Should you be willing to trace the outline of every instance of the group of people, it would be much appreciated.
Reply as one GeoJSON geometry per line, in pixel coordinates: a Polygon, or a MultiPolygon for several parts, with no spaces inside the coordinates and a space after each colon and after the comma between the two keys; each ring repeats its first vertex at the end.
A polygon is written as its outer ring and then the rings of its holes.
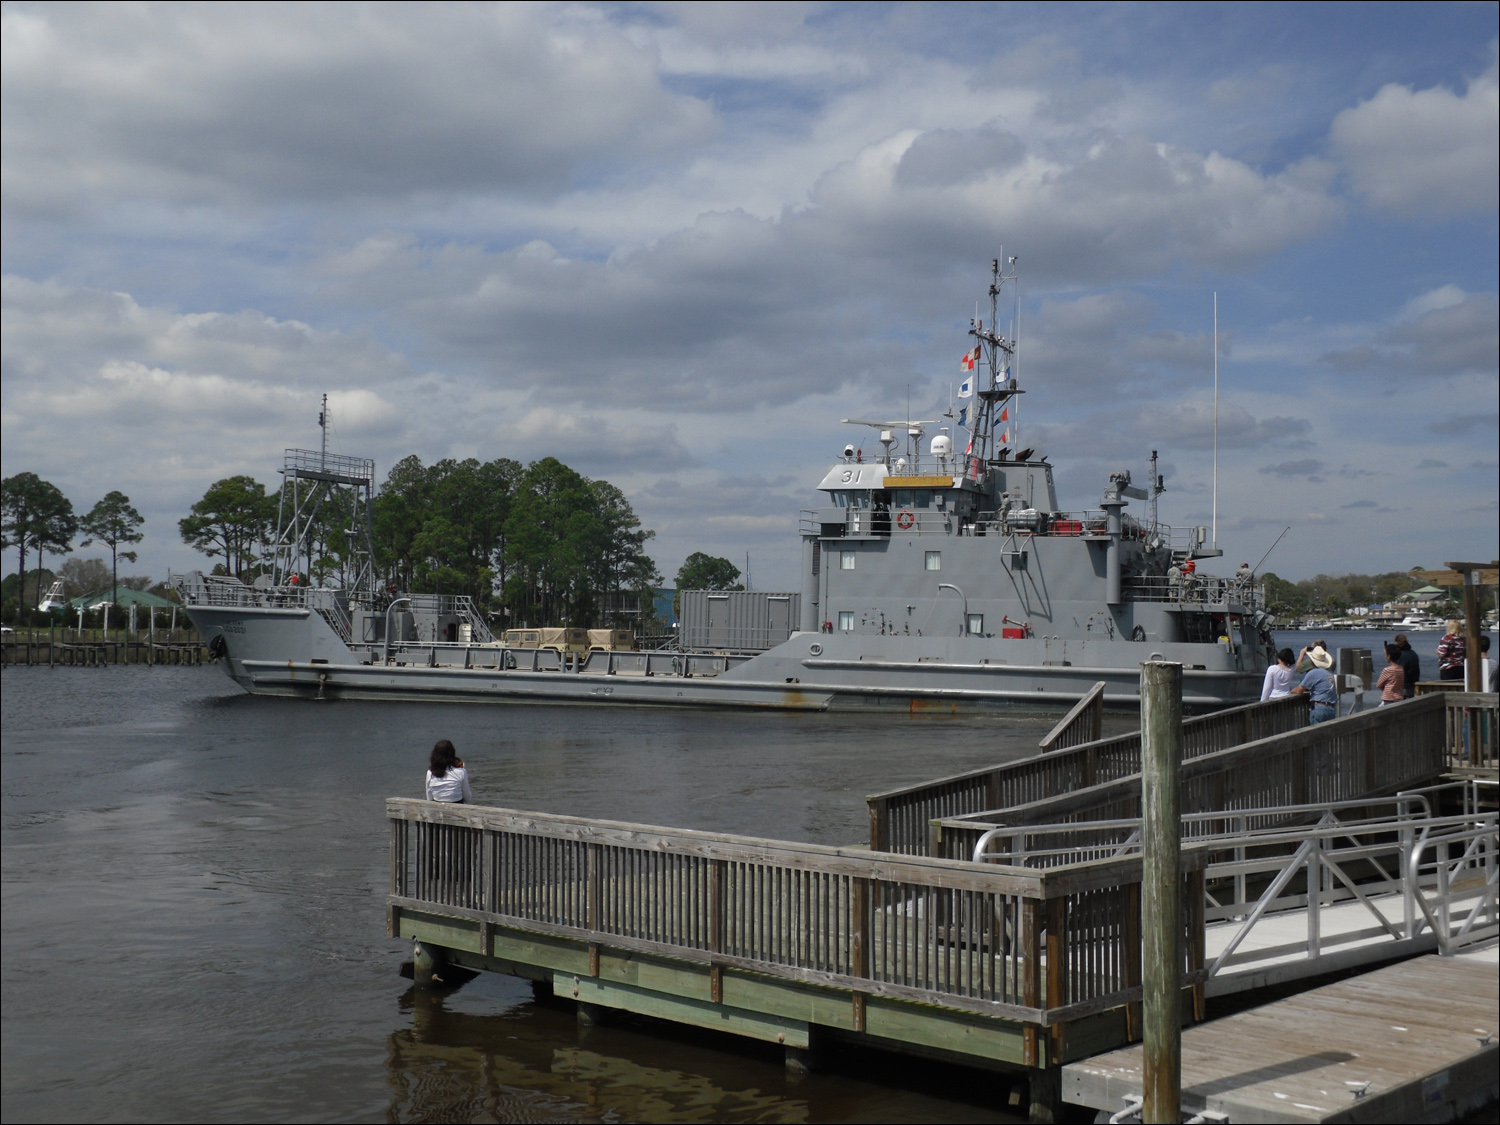
{"type": "Polygon", "coordinates": [[[1334,661],[1323,640],[1318,640],[1295,656],[1289,646],[1277,652],[1277,662],[1266,670],[1261,696],[1262,701],[1293,695],[1309,695],[1311,699],[1311,723],[1320,723],[1338,717],[1338,689],[1332,673],[1334,661]]]}
{"type": "MultiPolygon", "coordinates": [[[[1336,718],[1338,709],[1337,686],[1333,674],[1334,659],[1323,640],[1316,640],[1295,656],[1290,648],[1280,649],[1275,663],[1266,671],[1261,696],[1263,701],[1293,694],[1311,695],[1313,724],[1336,718]]],[[[1404,634],[1397,634],[1385,647],[1387,662],[1374,685],[1381,693],[1381,707],[1413,696],[1421,674],[1419,658],[1404,634]]],[[[1437,651],[1440,680],[1462,680],[1465,675],[1466,641],[1458,621],[1449,621],[1437,651]]],[[[1496,670],[1489,658],[1490,638],[1481,635],[1479,645],[1482,662],[1482,690],[1496,691],[1496,670]]]]}

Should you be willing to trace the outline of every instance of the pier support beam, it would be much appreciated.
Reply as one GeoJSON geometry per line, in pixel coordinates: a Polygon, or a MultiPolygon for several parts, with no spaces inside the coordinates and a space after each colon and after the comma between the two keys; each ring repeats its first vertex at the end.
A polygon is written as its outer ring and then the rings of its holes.
{"type": "Polygon", "coordinates": [[[1049,1125],[1062,1119],[1061,1066],[1055,1064],[1044,1068],[1034,1068],[1029,1071],[1029,1098],[1028,1121],[1037,1125],[1049,1125]]]}
{"type": "Polygon", "coordinates": [[[446,958],[441,947],[429,945],[421,941],[415,941],[413,948],[413,983],[418,987],[428,988],[442,985],[441,973],[446,964],[446,958]]]}
{"type": "Polygon", "coordinates": [[[1156,661],[1141,664],[1143,862],[1142,901],[1143,1015],[1143,1123],[1180,1122],[1181,1087],[1181,975],[1183,970],[1180,861],[1180,788],[1182,751],[1182,665],[1156,661]]]}

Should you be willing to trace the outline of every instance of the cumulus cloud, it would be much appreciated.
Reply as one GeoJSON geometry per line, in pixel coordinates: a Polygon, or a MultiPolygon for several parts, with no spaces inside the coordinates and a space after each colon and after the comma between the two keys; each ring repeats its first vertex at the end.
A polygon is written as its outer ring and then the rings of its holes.
{"type": "Polygon", "coordinates": [[[1391,321],[1371,333],[1367,343],[1324,353],[1321,361],[1339,370],[1353,372],[1379,372],[1393,376],[1455,376],[1469,374],[1493,375],[1500,366],[1500,300],[1495,293],[1468,293],[1451,283],[1412,299],[1391,321]]]}
{"type": "Polygon", "coordinates": [[[128,295],[6,276],[3,281],[0,333],[5,391],[3,421],[7,454],[44,467],[73,460],[75,470],[105,480],[117,473],[141,473],[161,481],[225,474],[224,465],[266,474],[279,462],[279,450],[296,434],[313,441],[320,394],[327,392],[338,435],[369,441],[389,436],[402,425],[393,397],[410,374],[405,362],[365,333],[330,332],[248,311],[231,314],[179,312],[141,305],[128,295]]]}
{"type": "Polygon", "coordinates": [[[255,6],[62,6],[5,10],[3,101],[7,204],[47,211],[95,194],[172,196],[185,201],[385,198],[473,191],[554,192],[604,159],[667,154],[711,137],[715,125],[707,104],[663,87],[653,58],[606,23],[528,5],[449,7],[436,19],[431,8],[376,7],[356,16],[346,8],[303,5],[277,9],[274,19],[255,6]]]}
{"type": "Polygon", "coordinates": [[[1394,83],[1385,85],[1372,98],[1337,115],[1330,131],[1332,149],[1347,171],[1356,192],[1374,208],[1420,219],[1432,219],[1466,213],[1493,213],[1500,184],[1500,89],[1495,62],[1471,81],[1462,95],[1441,86],[1420,90],[1394,83]]]}

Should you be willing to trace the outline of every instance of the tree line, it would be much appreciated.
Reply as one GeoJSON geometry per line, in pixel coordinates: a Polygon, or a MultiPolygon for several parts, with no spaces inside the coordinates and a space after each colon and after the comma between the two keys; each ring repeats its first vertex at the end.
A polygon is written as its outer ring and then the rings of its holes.
{"type": "MultiPolygon", "coordinates": [[[[661,577],[644,548],[655,532],[642,527],[623,491],[607,481],[589,479],[550,456],[525,465],[507,458],[490,461],[444,459],[428,465],[411,455],[394,465],[373,499],[372,539],[376,577],[392,591],[468,595],[489,615],[516,625],[592,625],[613,617],[611,595],[623,591],[645,597],[645,607],[661,577]]],[[[216,570],[248,580],[271,570],[280,496],[246,475],[215,481],[178,526],[184,541],[216,561],[216,570]]],[[[325,503],[313,521],[305,547],[311,560],[308,581],[348,583],[355,573],[362,541],[349,510],[325,503]]]]}
{"type": "MultiPolygon", "coordinates": [[[[606,480],[591,480],[551,456],[523,465],[515,460],[444,459],[428,465],[412,455],[394,465],[374,497],[371,524],[374,570],[380,584],[390,591],[469,595],[492,619],[508,625],[595,625],[622,619],[631,599],[649,616],[655,588],[664,580],[644,549],[655,533],[643,527],[624,492],[606,480]]],[[[16,612],[24,612],[29,558],[34,557],[39,582],[45,556],[69,554],[80,533],[83,547],[98,543],[110,548],[109,582],[119,589],[119,560],[136,561],[144,520],[123,493],[113,490],[81,516],[60,489],[30,472],[3,480],[3,549],[17,549],[16,612]]],[[[250,581],[273,570],[281,495],[246,474],[216,480],[177,525],[183,541],[212,560],[214,572],[250,581]]],[[[347,586],[358,573],[364,541],[355,513],[335,495],[319,507],[303,545],[310,563],[303,581],[347,586]]],[[[739,572],[728,560],[694,552],[677,572],[677,589],[740,589],[739,572]]],[[[71,585],[101,579],[101,569],[80,564],[64,568],[71,585]]]]}
{"type": "Polygon", "coordinates": [[[16,588],[16,612],[18,619],[26,613],[25,601],[27,565],[31,552],[36,552],[38,576],[42,571],[45,554],[64,555],[73,551],[73,539],[81,533],[84,537],[79,545],[86,547],[97,543],[110,548],[113,599],[118,605],[118,560],[137,561],[137,552],[125,548],[142,540],[144,519],[122,492],[110,491],[86,512],[80,515],[60,488],[31,472],[23,472],[0,481],[0,550],[16,549],[19,564],[16,588]]]}
{"type": "Polygon", "coordinates": [[[1294,582],[1283,579],[1268,571],[1263,577],[1268,610],[1283,616],[1294,616],[1313,612],[1338,613],[1353,607],[1389,603],[1427,583],[1413,579],[1409,572],[1390,572],[1379,574],[1350,574],[1335,576],[1324,574],[1294,582]]]}

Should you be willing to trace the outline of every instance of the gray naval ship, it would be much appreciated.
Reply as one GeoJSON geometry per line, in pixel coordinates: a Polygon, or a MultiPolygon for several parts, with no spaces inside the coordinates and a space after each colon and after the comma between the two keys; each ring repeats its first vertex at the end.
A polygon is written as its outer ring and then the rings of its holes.
{"type": "Polygon", "coordinates": [[[801,513],[801,589],[785,592],[682,591],[680,633],[674,647],[657,651],[573,650],[536,643],[541,631],[510,631],[498,639],[468,597],[386,592],[375,579],[369,520],[376,479],[372,460],[314,451],[287,450],[274,572],[252,583],[196,572],[172,577],[187,613],[227,673],[250,693],[279,696],[496,702],[562,702],[815,709],[876,707],[945,713],[1000,706],[1065,707],[1102,680],[1106,705],[1135,705],[1141,661],[1166,658],[1184,667],[1184,704],[1199,711],[1256,700],[1273,646],[1254,575],[1245,567],[1227,579],[1198,572],[1197,561],[1217,557],[1202,527],[1173,529],[1155,519],[1163,482],[1154,465],[1143,487],[1126,470],[1109,474],[1096,508],[1067,512],[1058,506],[1052,464],[1015,440],[1022,390],[1014,376],[1015,340],[995,330],[1000,293],[1015,277],[993,262],[989,322],[974,320],[959,414],[948,421],[844,420],[877,431],[882,452],[868,458],[851,441],[819,482],[820,506],[801,513]],[[311,587],[304,584],[313,516],[326,504],[339,504],[362,546],[347,584],[311,587]]]}

